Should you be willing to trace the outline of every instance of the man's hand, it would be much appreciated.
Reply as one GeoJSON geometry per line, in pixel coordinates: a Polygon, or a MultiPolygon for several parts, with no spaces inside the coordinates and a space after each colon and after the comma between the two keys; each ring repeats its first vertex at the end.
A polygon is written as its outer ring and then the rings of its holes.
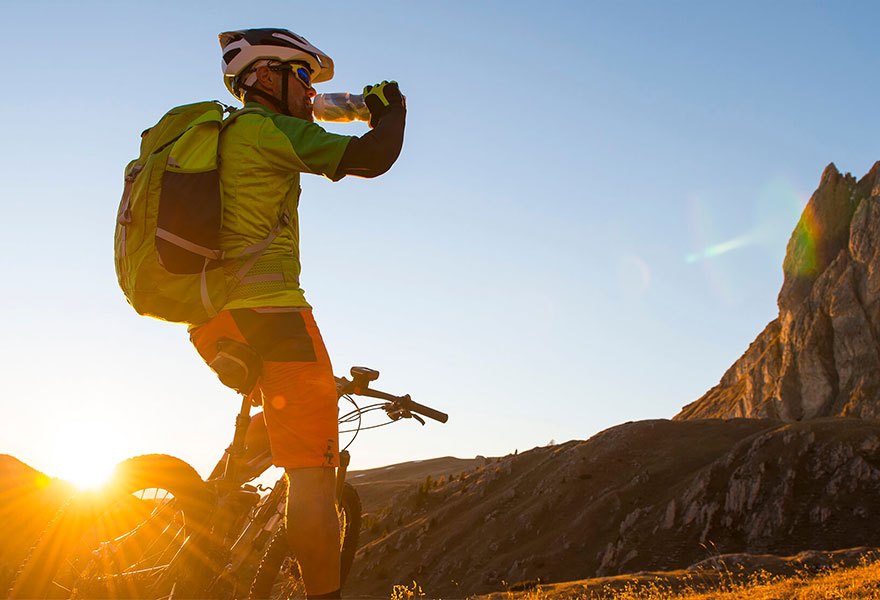
{"type": "Polygon", "coordinates": [[[405,101],[399,90],[398,85],[396,81],[384,81],[378,84],[365,86],[363,93],[364,101],[368,108],[371,115],[369,123],[370,127],[374,128],[385,114],[390,107],[397,106],[405,107],[405,101]]]}

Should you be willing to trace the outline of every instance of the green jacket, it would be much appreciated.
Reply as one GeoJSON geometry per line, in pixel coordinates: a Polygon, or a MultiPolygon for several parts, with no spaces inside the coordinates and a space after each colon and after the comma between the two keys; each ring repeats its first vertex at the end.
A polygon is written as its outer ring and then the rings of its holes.
{"type": "MultiPolygon", "coordinates": [[[[241,115],[225,129],[220,139],[220,181],[224,207],[220,239],[221,248],[231,255],[237,255],[246,248],[263,240],[286,212],[289,216],[289,222],[248,273],[245,282],[233,288],[224,309],[263,307],[310,307],[299,284],[300,264],[298,220],[297,211],[300,193],[300,173],[315,173],[338,181],[337,172],[340,160],[352,138],[327,132],[316,124],[297,118],[274,113],[256,103],[249,103],[244,107],[262,109],[258,112],[241,115]]],[[[235,280],[233,276],[245,261],[231,261],[226,270],[231,288],[235,280]]]]}

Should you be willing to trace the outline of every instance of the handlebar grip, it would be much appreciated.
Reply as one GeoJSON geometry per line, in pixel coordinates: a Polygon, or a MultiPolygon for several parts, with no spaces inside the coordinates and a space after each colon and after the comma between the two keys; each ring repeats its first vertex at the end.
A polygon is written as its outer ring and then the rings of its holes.
{"type": "Polygon", "coordinates": [[[448,415],[444,413],[410,400],[408,404],[409,410],[445,424],[448,420],[448,415]]]}

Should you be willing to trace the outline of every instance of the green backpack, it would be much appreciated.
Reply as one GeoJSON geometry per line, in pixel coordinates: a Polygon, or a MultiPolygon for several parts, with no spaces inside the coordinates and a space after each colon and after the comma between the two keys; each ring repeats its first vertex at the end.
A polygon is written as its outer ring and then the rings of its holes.
{"type": "Polygon", "coordinates": [[[257,109],[236,110],[224,120],[223,115],[228,109],[218,102],[208,101],[172,108],[155,126],[143,132],[139,157],[127,164],[124,189],[117,216],[115,236],[115,265],[119,283],[128,301],[139,314],[173,322],[196,324],[209,320],[223,307],[229,292],[224,268],[230,258],[251,257],[236,273],[239,282],[285,225],[288,218],[286,214],[265,239],[235,257],[226,256],[219,246],[219,234],[222,221],[222,199],[220,191],[218,145],[222,130],[237,117],[257,109]]]}

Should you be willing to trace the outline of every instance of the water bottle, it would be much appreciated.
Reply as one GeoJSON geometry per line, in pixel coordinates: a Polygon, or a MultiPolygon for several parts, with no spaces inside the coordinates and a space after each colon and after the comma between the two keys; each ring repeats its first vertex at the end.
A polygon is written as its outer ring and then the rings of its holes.
{"type": "Polygon", "coordinates": [[[346,93],[329,93],[325,94],[317,94],[313,100],[313,112],[315,120],[327,122],[342,122],[361,121],[368,122],[370,118],[370,113],[365,103],[362,95],[346,93]]]}

